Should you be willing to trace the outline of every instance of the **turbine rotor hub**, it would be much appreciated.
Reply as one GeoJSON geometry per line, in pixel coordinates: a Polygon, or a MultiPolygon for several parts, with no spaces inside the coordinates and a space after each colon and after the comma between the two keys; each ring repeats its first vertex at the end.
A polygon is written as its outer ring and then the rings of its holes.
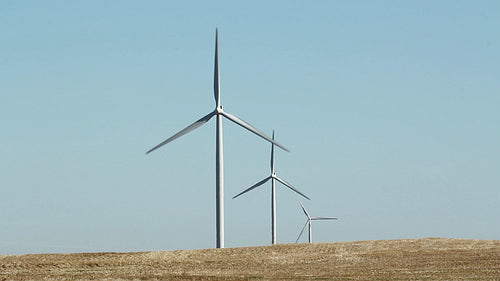
{"type": "Polygon", "coordinates": [[[222,105],[218,105],[220,106],[216,107],[216,110],[215,110],[217,114],[221,114],[223,111],[223,109],[222,105]]]}

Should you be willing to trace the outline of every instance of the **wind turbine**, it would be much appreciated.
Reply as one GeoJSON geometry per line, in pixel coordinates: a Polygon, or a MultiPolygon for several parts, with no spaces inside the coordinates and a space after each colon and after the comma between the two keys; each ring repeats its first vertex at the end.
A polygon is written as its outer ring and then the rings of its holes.
{"type": "MultiPolygon", "coordinates": [[[[290,184],[277,176],[276,175],[274,167],[274,141],[271,146],[271,160],[270,164],[271,170],[271,175],[262,180],[240,193],[233,197],[234,199],[243,194],[254,189],[255,188],[264,184],[270,179],[272,184],[271,201],[271,207],[272,229],[272,244],[276,244],[276,195],[275,182],[277,181],[281,183],[292,190],[305,198],[311,199],[299,191],[290,184]]],[[[272,139],[274,140],[274,129],[273,131],[272,139]]]]}
{"type": "Polygon", "coordinates": [[[147,154],[180,137],[192,131],[208,122],[212,117],[216,116],[216,202],[216,248],[224,248],[224,180],[223,157],[223,145],[222,122],[222,117],[224,117],[272,143],[286,151],[290,151],[266,135],[262,133],[253,126],[232,114],[225,112],[221,104],[220,93],[219,65],[218,52],[218,29],[216,29],[215,44],[214,80],[214,95],[216,106],[214,110],[159,144],[145,153],[147,154]]]}
{"type": "Polygon", "coordinates": [[[306,210],[302,203],[298,200],[301,206],[304,213],[307,217],[307,219],[306,223],[302,229],[295,243],[297,243],[305,229],[308,224],[309,227],[309,243],[312,243],[312,221],[315,220],[337,220],[337,218],[329,217],[311,217],[307,211],[306,210]]]}

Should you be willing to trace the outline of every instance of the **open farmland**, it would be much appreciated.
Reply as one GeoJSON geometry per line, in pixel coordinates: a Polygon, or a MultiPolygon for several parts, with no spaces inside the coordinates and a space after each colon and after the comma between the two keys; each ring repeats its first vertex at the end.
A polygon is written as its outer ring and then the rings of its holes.
{"type": "Polygon", "coordinates": [[[273,246],[240,248],[171,251],[165,252],[57,254],[44,254],[13,256],[0,256],[0,280],[193,280],[500,280],[500,240],[472,240],[427,238],[420,239],[371,241],[301,244],[281,244],[273,246]]]}

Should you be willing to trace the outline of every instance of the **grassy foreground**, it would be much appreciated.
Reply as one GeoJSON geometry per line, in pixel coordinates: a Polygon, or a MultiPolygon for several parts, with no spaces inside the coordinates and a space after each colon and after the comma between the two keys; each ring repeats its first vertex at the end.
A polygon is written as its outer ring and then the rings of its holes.
{"type": "Polygon", "coordinates": [[[166,280],[500,280],[500,240],[471,240],[427,238],[423,239],[348,242],[301,244],[281,244],[275,246],[157,252],[66,254],[45,254],[14,256],[0,256],[0,280],[166,280]]]}

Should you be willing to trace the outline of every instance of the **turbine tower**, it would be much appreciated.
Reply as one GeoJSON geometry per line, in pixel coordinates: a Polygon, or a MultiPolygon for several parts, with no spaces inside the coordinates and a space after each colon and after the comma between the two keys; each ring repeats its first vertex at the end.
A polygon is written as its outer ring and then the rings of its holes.
{"type": "Polygon", "coordinates": [[[302,203],[298,200],[301,206],[304,213],[307,217],[307,219],[306,223],[302,229],[295,243],[297,243],[305,229],[308,224],[309,227],[309,243],[312,243],[312,221],[315,220],[337,220],[337,218],[329,217],[311,217],[307,211],[306,210],[302,203]]]}
{"type": "Polygon", "coordinates": [[[224,180],[223,157],[223,147],[222,116],[246,129],[283,149],[284,151],[290,151],[286,148],[258,130],[254,127],[236,116],[224,111],[221,104],[220,93],[219,65],[218,52],[218,29],[216,29],[215,44],[214,80],[214,95],[216,106],[214,110],[164,141],[146,152],[147,154],[180,137],[192,131],[208,122],[212,117],[216,116],[216,248],[224,248],[224,180]]]}
{"type": "MultiPolygon", "coordinates": [[[[234,199],[243,194],[255,188],[264,184],[270,179],[272,184],[271,195],[271,206],[272,236],[271,240],[272,244],[276,244],[276,195],[275,182],[277,181],[281,183],[292,190],[305,198],[311,199],[299,191],[290,184],[277,176],[276,175],[274,167],[274,141],[271,146],[271,160],[270,164],[271,170],[271,175],[262,180],[240,193],[233,197],[234,199]]],[[[274,140],[274,131],[273,129],[272,139],[274,140]]]]}

